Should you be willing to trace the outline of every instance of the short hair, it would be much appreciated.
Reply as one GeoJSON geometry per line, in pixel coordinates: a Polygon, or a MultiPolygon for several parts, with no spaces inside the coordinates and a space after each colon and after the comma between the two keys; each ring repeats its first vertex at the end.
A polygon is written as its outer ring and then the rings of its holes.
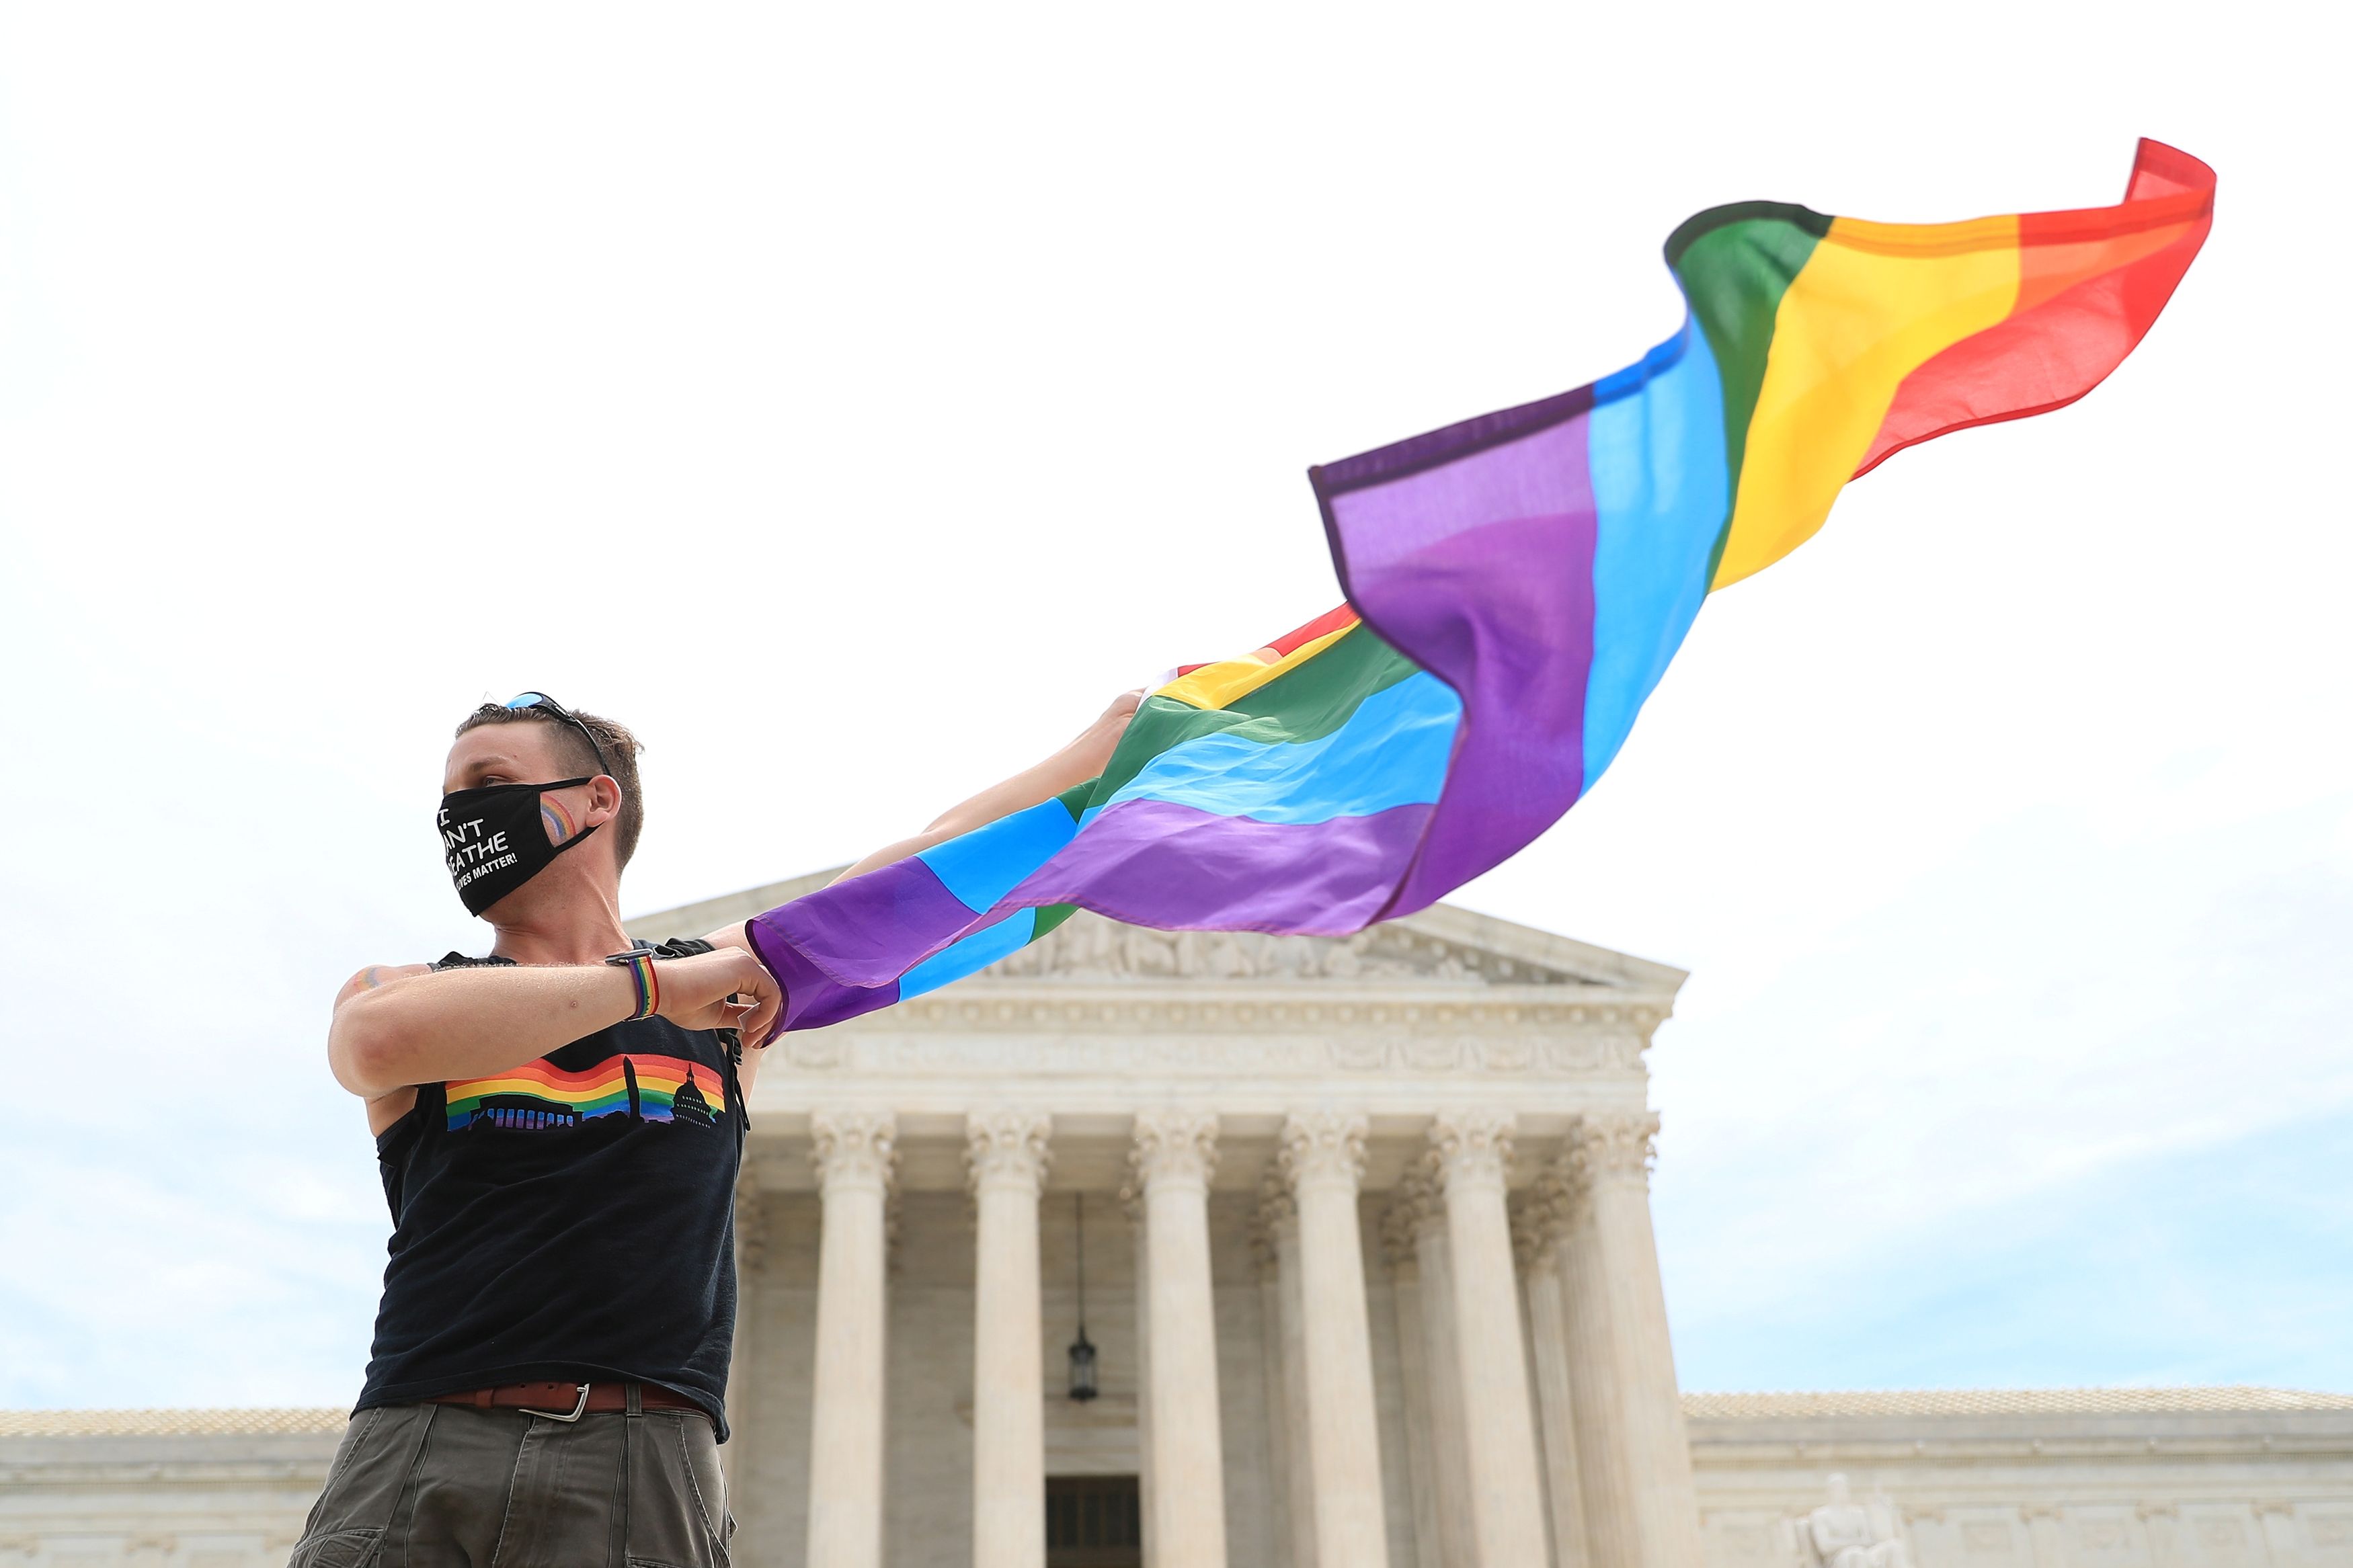
{"type": "Polygon", "coordinates": [[[453,739],[481,726],[528,722],[544,727],[554,738],[565,767],[587,775],[608,773],[620,785],[621,802],[614,823],[617,866],[625,868],[633,856],[643,827],[643,806],[637,757],[643,748],[634,733],[621,722],[581,710],[570,710],[573,718],[596,740],[594,748],[579,730],[541,707],[512,708],[487,701],[466,718],[456,729],[453,739]]]}

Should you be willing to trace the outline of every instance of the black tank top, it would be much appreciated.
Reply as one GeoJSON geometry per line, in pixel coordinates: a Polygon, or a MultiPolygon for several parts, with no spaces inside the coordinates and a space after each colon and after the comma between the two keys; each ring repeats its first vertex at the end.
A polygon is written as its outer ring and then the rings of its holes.
{"type": "MultiPolygon", "coordinates": [[[[659,1384],[696,1401],[726,1437],[723,1404],[735,1312],[733,1202],[746,1129],[733,1031],[688,1031],[658,1017],[613,1025],[509,1072],[484,1079],[419,1086],[415,1108],[376,1139],[380,1169],[395,1226],[361,1409],[517,1382],[635,1380],[659,1384]]],[[[654,950],[670,957],[710,950],[701,941],[676,941],[654,950]]],[[[433,968],[508,963],[451,954],[433,968]]]]}

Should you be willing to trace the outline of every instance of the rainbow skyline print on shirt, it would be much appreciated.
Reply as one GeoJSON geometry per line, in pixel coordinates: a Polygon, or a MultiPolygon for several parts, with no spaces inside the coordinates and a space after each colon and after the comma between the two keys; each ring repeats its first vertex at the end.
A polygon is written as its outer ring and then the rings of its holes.
{"type": "Polygon", "coordinates": [[[575,1126],[595,1118],[618,1114],[648,1121],[686,1121],[709,1125],[726,1110],[721,1074],[703,1064],[664,1055],[616,1055],[586,1069],[566,1072],[543,1058],[501,1074],[446,1083],[445,1095],[448,1130],[461,1131],[479,1126],[516,1130],[538,1130],[575,1126]]]}

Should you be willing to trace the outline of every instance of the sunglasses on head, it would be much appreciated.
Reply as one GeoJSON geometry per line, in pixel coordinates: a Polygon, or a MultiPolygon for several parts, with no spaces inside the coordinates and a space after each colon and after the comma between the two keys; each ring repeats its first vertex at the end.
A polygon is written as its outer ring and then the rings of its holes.
{"type": "Polygon", "coordinates": [[[594,733],[575,716],[554,700],[542,692],[527,691],[507,700],[501,706],[508,710],[534,710],[545,712],[559,721],[571,726],[587,741],[598,761],[600,774],[612,775],[612,769],[594,733]]]}

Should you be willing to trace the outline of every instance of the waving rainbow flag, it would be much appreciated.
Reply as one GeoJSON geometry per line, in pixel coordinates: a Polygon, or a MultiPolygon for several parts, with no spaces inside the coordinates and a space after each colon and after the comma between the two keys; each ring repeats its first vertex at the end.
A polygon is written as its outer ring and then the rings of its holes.
{"type": "Polygon", "coordinates": [[[1819,530],[1841,487],[1901,448],[1968,426],[2047,412],[2084,395],[2118,365],[2157,319],[2210,229],[2215,174],[2186,153],[2144,140],[2120,205],[1909,226],[1822,216],[1792,205],[1748,202],[1699,213],[1670,237],[1665,255],[1690,308],[1683,329],[1628,370],[1555,397],[1480,417],[1310,471],[1347,605],[1242,658],[1190,669],[1148,696],[1102,777],[1029,810],[754,918],[749,938],[787,991],[786,1027],[811,1027],[867,1012],[986,967],[1084,907],[1140,926],[1337,936],[1426,906],[1516,852],[1557,820],[1609,766],[1710,591],[1764,569],[1819,530]]]}

